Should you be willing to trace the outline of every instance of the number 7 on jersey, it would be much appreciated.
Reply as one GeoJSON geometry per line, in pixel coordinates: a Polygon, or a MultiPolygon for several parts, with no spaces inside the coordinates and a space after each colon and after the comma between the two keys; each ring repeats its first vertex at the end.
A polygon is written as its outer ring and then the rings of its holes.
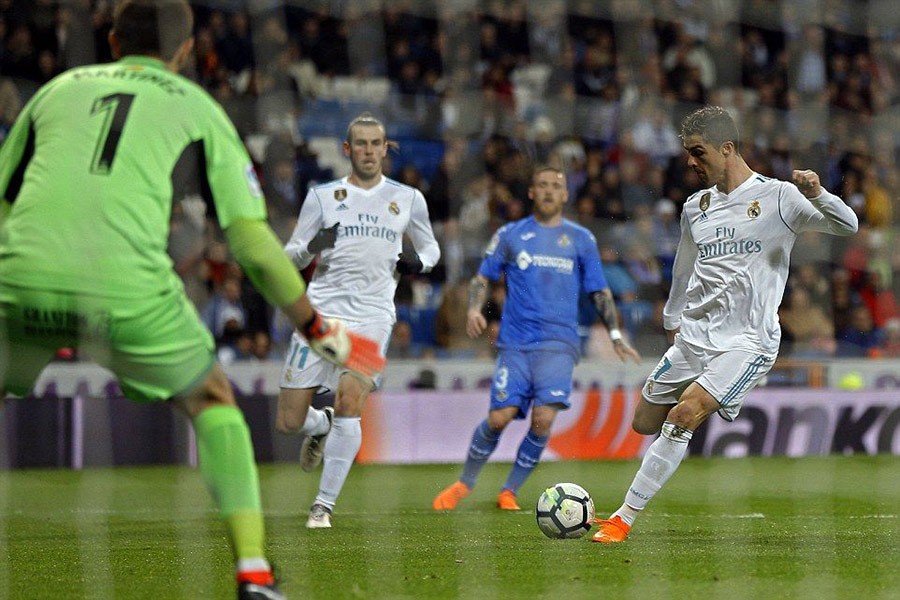
{"type": "Polygon", "coordinates": [[[128,114],[135,96],[131,94],[116,93],[101,97],[95,99],[91,111],[92,116],[104,112],[104,120],[100,135],[93,153],[93,158],[90,171],[95,174],[106,175],[110,173],[117,149],[128,114]]]}

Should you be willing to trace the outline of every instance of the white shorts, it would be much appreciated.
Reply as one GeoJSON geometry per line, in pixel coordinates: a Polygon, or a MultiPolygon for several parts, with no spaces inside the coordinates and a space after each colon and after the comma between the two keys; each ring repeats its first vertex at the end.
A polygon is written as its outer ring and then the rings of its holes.
{"type": "Polygon", "coordinates": [[[642,391],[643,398],[653,404],[676,404],[687,387],[694,381],[703,388],[722,406],[717,413],[727,421],[732,421],[737,417],[747,393],[768,373],[777,357],[763,355],[741,350],[715,351],[694,346],[684,341],[677,335],[674,343],[667,351],[646,381],[642,391]]]}
{"type": "MultiPolygon", "coordinates": [[[[294,330],[281,373],[279,384],[280,388],[298,389],[318,388],[318,394],[336,391],[340,377],[349,370],[333,364],[323,359],[310,349],[305,338],[294,330]]],[[[392,325],[386,322],[376,323],[365,323],[343,320],[349,330],[365,336],[379,343],[381,354],[385,355],[392,331],[392,325]]],[[[374,379],[375,389],[380,385],[382,375],[378,374],[374,379]]]]}

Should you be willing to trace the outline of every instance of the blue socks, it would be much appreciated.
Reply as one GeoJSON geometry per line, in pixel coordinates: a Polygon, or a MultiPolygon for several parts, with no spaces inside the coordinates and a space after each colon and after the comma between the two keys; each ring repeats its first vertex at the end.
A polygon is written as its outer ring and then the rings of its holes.
{"type": "Polygon", "coordinates": [[[482,468],[498,444],[500,432],[491,431],[486,418],[474,431],[460,481],[467,485],[470,489],[474,487],[477,478],[482,468]]]}
{"type": "Polygon", "coordinates": [[[539,461],[542,453],[549,439],[549,436],[539,436],[530,430],[522,441],[518,449],[516,460],[503,488],[516,493],[521,486],[532,472],[539,461]]]}
{"type": "MultiPolygon", "coordinates": [[[[486,419],[475,430],[470,444],[460,481],[470,488],[474,488],[476,480],[480,472],[499,442],[501,432],[491,430],[486,419]]],[[[530,429],[519,446],[515,462],[503,488],[516,493],[534,469],[540,459],[541,455],[549,440],[549,436],[538,436],[530,429]]]]}

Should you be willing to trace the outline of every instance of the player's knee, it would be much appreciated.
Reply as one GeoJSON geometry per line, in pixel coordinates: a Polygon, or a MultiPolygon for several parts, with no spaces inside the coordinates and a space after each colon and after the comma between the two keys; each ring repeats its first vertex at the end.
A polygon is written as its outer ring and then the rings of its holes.
{"type": "Polygon", "coordinates": [[[668,405],[654,404],[643,399],[636,408],[632,423],[632,429],[636,432],[642,435],[656,435],[661,429],[661,427],[666,418],[669,407],[668,405]]]}
{"type": "Polygon", "coordinates": [[[236,401],[229,381],[220,367],[216,365],[201,384],[180,398],[177,402],[190,417],[194,417],[207,407],[223,405],[228,406],[236,406],[236,401]]]}
{"type": "Polygon", "coordinates": [[[683,428],[692,430],[696,428],[705,416],[703,409],[694,402],[683,400],[673,407],[669,412],[666,420],[683,428]]]}
{"type": "Polygon", "coordinates": [[[287,412],[289,411],[279,412],[276,418],[275,428],[279,433],[288,434],[294,434],[298,433],[305,423],[305,410],[303,415],[301,415],[296,411],[287,412]]]}
{"type": "Polygon", "coordinates": [[[661,429],[662,421],[658,419],[649,419],[635,415],[635,416],[632,422],[632,429],[636,432],[642,435],[656,435],[661,429]]]}
{"type": "Polygon", "coordinates": [[[555,415],[534,415],[532,419],[531,429],[536,435],[543,436],[549,435],[554,419],[555,415]]]}
{"type": "Polygon", "coordinates": [[[499,412],[491,412],[488,416],[487,420],[489,428],[494,431],[502,431],[508,425],[511,420],[511,417],[499,412]]]}

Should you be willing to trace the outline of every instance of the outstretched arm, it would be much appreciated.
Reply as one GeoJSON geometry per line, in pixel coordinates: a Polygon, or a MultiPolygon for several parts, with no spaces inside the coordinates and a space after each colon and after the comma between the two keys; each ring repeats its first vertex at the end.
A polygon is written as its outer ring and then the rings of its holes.
{"type": "Polygon", "coordinates": [[[592,292],[590,296],[598,313],[600,319],[606,327],[612,340],[614,349],[616,353],[623,362],[630,357],[635,363],[639,363],[641,359],[640,354],[629,345],[624,339],[619,328],[617,312],[611,290],[605,287],[603,290],[592,292]]]}

